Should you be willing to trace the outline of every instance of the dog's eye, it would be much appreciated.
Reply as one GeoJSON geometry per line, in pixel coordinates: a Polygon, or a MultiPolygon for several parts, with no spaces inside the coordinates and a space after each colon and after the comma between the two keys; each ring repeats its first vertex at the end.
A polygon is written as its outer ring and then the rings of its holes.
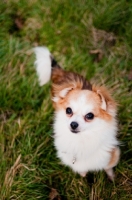
{"type": "Polygon", "coordinates": [[[67,107],[66,110],[66,114],[68,115],[72,115],[72,109],[69,107],[67,107]]]}
{"type": "Polygon", "coordinates": [[[86,121],[91,120],[94,118],[94,114],[93,113],[89,113],[85,115],[85,119],[86,121]]]}

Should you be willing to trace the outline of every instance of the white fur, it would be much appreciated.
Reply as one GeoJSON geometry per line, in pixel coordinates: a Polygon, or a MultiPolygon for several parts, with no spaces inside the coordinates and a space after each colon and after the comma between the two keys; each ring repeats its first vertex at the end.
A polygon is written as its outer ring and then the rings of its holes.
{"type": "Polygon", "coordinates": [[[34,48],[34,51],[36,55],[36,60],[35,62],[37,74],[39,79],[39,83],[41,86],[45,84],[50,80],[51,74],[51,55],[49,51],[46,47],[38,47],[34,48]]]}
{"type": "Polygon", "coordinates": [[[55,113],[54,132],[55,133],[54,140],[54,144],[57,150],[57,155],[61,160],[65,164],[69,166],[76,172],[80,174],[84,174],[88,172],[88,171],[99,170],[105,169],[108,165],[111,156],[110,153],[114,147],[118,145],[118,142],[116,138],[117,126],[115,118],[108,122],[103,119],[97,117],[90,122],[85,122],[84,118],[83,116],[89,112],[92,112],[93,108],[92,103],[88,103],[83,94],[75,101],[70,99],[69,105],[73,110],[73,116],[69,118],[66,114],[65,109],[60,110],[55,113]],[[79,125],[79,131],[81,132],[75,133],[70,132],[70,125],[71,121],[76,121],[79,125]]]}

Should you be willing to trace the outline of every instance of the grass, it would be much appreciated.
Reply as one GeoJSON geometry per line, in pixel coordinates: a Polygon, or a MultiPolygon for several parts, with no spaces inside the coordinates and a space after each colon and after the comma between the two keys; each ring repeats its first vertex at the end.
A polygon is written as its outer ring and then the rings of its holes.
{"type": "Polygon", "coordinates": [[[117,1],[111,0],[97,1],[86,0],[80,1],[62,0],[64,1],[54,0],[42,1],[33,0],[25,1],[16,0],[4,1],[0,2],[1,13],[0,18],[1,29],[0,32],[0,133],[0,200],[32,200],[41,199],[45,200],[49,199],[68,200],[118,200],[116,199],[125,200],[132,199],[132,95],[132,42],[131,38],[132,28],[132,2],[124,0],[117,1]],[[34,56],[32,52],[32,48],[38,45],[47,45],[61,65],[67,69],[80,73],[93,82],[97,82],[101,84],[106,84],[113,92],[115,98],[119,104],[118,114],[119,128],[119,138],[121,142],[121,159],[115,170],[116,178],[114,183],[109,182],[104,172],[99,172],[89,173],[86,178],[81,178],[78,174],[74,174],[68,167],[61,165],[60,161],[56,158],[56,153],[53,144],[52,131],[53,115],[53,110],[50,99],[50,83],[43,87],[39,87],[34,67],[34,56]]]}

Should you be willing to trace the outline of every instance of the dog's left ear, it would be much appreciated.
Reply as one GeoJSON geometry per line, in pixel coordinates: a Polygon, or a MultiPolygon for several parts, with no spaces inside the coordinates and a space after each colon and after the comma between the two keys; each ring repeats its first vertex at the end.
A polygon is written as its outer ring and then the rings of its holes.
{"type": "Polygon", "coordinates": [[[112,97],[109,91],[104,87],[103,86],[99,87],[97,86],[93,86],[92,89],[97,95],[98,93],[99,98],[100,96],[101,102],[101,109],[102,109],[108,113],[112,115],[116,115],[116,108],[117,104],[116,103],[112,97]]]}
{"type": "Polygon", "coordinates": [[[54,95],[52,99],[53,101],[53,102],[57,103],[59,100],[65,98],[68,93],[72,90],[73,90],[73,87],[67,87],[62,89],[60,86],[57,91],[57,89],[55,90],[54,88],[55,93],[54,91],[55,95],[55,97],[54,95]]]}

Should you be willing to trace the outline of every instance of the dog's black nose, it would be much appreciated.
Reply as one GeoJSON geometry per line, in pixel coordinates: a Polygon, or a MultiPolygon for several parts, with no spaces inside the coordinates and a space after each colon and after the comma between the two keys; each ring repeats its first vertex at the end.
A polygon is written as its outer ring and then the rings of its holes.
{"type": "Polygon", "coordinates": [[[76,122],[71,122],[71,124],[70,124],[72,129],[74,130],[78,127],[78,123],[76,122]]]}

